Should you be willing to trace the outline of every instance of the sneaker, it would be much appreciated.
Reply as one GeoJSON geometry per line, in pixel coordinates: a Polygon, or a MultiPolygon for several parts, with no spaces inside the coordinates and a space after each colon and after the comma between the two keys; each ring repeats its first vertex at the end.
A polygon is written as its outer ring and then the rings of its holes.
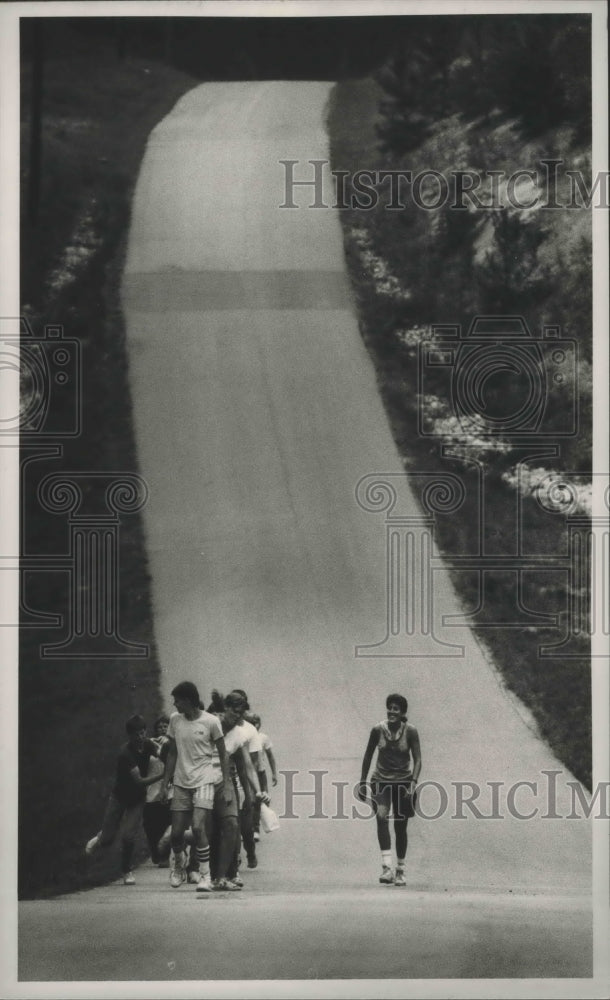
{"type": "Polygon", "coordinates": [[[188,872],[187,882],[190,884],[198,885],[201,879],[201,875],[199,871],[194,871],[192,870],[188,872]]]}
{"type": "Polygon", "coordinates": [[[405,876],[404,869],[400,868],[397,868],[395,874],[394,881],[394,885],[403,887],[406,886],[406,881],[405,876]]]}
{"type": "Polygon", "coordinates": [[[199,892],[211,892],[213,888],[212,880],[209,874],[204,876],[200,876],[196,891],[199,892]]]}
{"type": "Polygon", "coordinates": [[[99,835],[94,835],[87,843],[85,847],[85,853],[89,856],[93,854],[99,844],[99,835]]]}
{"type": "Polygon", "coordinates": [[[123,883],[126,885],[134,885],[136,880],[132,871],[126,873],[123,877],[123,883]]]}
{"type": "Polygon", "coordinates": [[[247,862],[247,866],[249,869],[253,869],[257,868],[258,862],[256,856],[257,855],[253,855],[249,857],[248,858],[247,862]]]}
{"type": "Polygon", "coordinates": [[[233,883],[234,884],[240,889],[244,887],[244,883],[241,877],[238,872],[238,874],[236,874],[234,878],[230,879],[233,883]]]}
{"type": "Polygon", "coordinates": [[[384,865],[382,868],[382,873],[379,878],[379,882],[383,884],[392,884],[394,881],[394,875],[390,867],[384,865]]]}
{"type": "Polygon", "coordinates": [[[177,864],[170,872],[170,885],[175,888],[180,887],[187,877],[186,873],[183,867],[177,864]]]}
{"type": "Polygon", "coordinates": [[[214,884],[213,889],[216,891],[241,891],[241,887],[235,884],[235,882],[230,880],[226,878],[219,878],[214,884]]]}

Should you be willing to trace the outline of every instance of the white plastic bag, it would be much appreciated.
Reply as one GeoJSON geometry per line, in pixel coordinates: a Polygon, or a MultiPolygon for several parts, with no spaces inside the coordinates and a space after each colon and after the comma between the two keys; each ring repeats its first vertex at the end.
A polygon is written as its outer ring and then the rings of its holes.
{"type": "Polygon", "coordinates": [[[268,833],[279,829],[279,821],[275,812],[268,806],[264,803],[261,803],[260,819],[263,830],[268,833]]]}

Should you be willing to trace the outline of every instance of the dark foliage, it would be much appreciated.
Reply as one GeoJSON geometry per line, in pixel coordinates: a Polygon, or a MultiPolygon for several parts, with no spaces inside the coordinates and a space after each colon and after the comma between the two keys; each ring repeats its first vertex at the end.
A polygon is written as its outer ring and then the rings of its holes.
{"type": "MultiPolygon", "coordinates": [[[[44,22],[44,95],[42,125],[43,152],[39,210],[35,221],[26,216],[31,71],[27,18],[22,33],[22,195],[22,298],[35,336],[41,337],[44,324],[63,325],[65,338],[79,340],[83,359],[83,424],[80,436],[63,441],[63,455],[29,462],[23,478],[23,536],[26,552],[37,555],[64,555],[70,550],[67,517],[44,513],[37,499],[37,486],[46,474],[64,471],[137,472],[124,330],[119,295],[132,192],[149,131],[195,81],[164,66],[118,57],[112,35],[92,38],[71,30],[68,24],[44,22]],[[83,217],[87,219],[83,259],[69,266],[64,255],[83,217]],[[60,282],[48,281],[56,268],[63,274],[60,282]]],[[[83,856],[83,845],[99,828],[111,786],[118,748],[125,741],[124,720],[137,711],[151,724],[161,709],[160,670],[155,644],[143,525],[138,512],[121,517],[118,626],[124,639],[149,646],[149,655],[141,659],[44,659],[40,645],[57,643],[66,636],[62,629],[32,627],[23,612],[19,656],[19,892],[22,899],[93,886],[117,877],[119,863],[114,848],[91,861],[83,856]]],[[[65,571],[27,573],[25,602],[35,611],[63,615],[66,632],[70,598],[65,571]]],[[[93,484],[86,492],[86,502],[103,502],[103,490],[93,484]]],[[[142,858],[146,848],[141,842],[138,857],[142,858]]]]}
{"type": "Polygon", "coordinates": [[[475,269],[479,290],[479,305],[482,313],[493,314],[511,313],[518,301],[522,313],[530,313],[534,305],[546,298],[552,287],[549,275],[539,266],[538,251],[546,236],[545,230],[538,225],[526,222],[519,215],[511,214],[505,207],[491,213],[494,239],[492,249],[487,251],[484,262],[475,269]]]}
{"type": "Polygon", "coordinates": [[[439,119],[454,112],[470,117],[486,116],[493,112],[518,121],[524,137],[532,137],[560,124],[573,126],[575,142],[589,141],[591,122],[590,42],[590,18],[585,16],[546,14],[541,15],[504,15],[455,18],[439,17],[413,18],[409,33],[399,38],[393,53],[377,77],[386,94],[380,105],[382,120],[378,126],[381,148],[400,155],[419,146],[439,119]]]}

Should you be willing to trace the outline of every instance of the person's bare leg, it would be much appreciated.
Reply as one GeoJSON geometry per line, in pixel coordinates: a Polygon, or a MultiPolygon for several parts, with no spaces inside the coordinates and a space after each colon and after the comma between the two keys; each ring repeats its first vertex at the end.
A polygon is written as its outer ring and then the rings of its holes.
{"type": "Polygon", "coordinates": [[[172,811],[172,821],[171,844],[174,854],[174,865],[170,877],[170,882],[173,887],[177,887],[182,884],[186,877],[184,869],[185,867],[185,854],[184,849],[185,845],[184,834],[190,822],[191,815],[189,811],[172,811]]]}
{"type": "Polygon", "coordinates": [[[192,826],[193,836],[193,846],[199,867],[201,878],[197,888],[203,891],[209,891],[211,887],[210,864],[210,840],[212,833],[212,809],[197,808],[193,809],[193,822],[192,826]]]}
{"type": "Polygon", "coordinates": [[[237,817],[231,816],[225,816],[220,821],[220,832],[218,856],[218,867],[217,865],[218,878],[233,877],[237,874],[237,868],[235,862],[236,855],[238,850],[239,828],[237,817]]]}

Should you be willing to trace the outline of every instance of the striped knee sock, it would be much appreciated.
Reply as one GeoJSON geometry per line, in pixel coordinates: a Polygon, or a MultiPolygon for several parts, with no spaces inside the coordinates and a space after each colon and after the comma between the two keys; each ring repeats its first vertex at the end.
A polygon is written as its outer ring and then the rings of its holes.
{"type": "Polygon", "coordinates": [[[210,855],[210,850],[209,845],[205,847],[196,847],[196,855],[199,865],[199,869],[203,877],[210,876],[210,867],[209,863],[210,855]]]}

